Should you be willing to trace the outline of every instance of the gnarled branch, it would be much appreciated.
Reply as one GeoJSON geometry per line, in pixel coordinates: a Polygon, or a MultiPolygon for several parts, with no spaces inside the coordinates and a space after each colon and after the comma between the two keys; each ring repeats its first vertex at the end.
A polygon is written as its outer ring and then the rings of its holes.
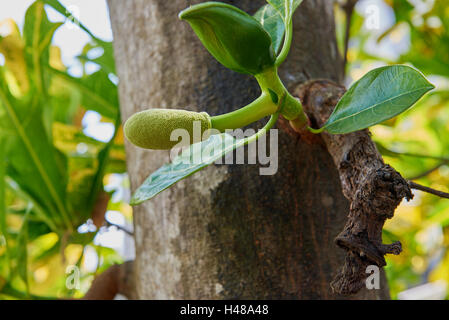
{"type": "MultiPolygon", "coordinates": [[[[384,162],[373,141],[367,129],[352,133],[343,135],[320,134],[339,172],[343,193],[350,202],[350,210],[347,222],[343,230],[335,239],[336,244],[347,251],[345,264],[330,286],[339,294],[352,294],[358,292],[365,284],[367,266],[374,265],[381,267],[386,265],[384,254],[400,254],[402,245],[398,242],[391,244],[382,244],[382,230],[385,220],[393,217],[395,210],[403,198],[409,199],[413,197],[408,182],[395,170],[384,162]]],[[[302,100],[313,127],[321,127],[327,120],[338,101],[345,91],[343,87],[327,80],[319,80],[308,82],[298,87],[296,93],[302,100]]],[[[307,139],[308,132],[304,130],[300,134],[307,139]]]]}

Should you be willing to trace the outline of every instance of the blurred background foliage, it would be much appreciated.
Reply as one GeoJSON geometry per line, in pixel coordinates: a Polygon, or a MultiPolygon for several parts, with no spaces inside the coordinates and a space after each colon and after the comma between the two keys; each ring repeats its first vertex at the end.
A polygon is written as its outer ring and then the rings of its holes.
{"type": "Polygon", "coordinates": [[[107,188],[109,180],[126,171],[123,137],[121,129],[116,78],[112,44],[97,38],[62,6],[57,0],[35,1],[26,11],[22,29],[11,18],[1,22],[0,53],[4,58],[0,69],[0,298],[26,298],[79,297],[86,291],[93,276],[116,262],[121,262],[122,258],[115,250],[99,245],[95,239],[98,233],[109,226],[105,214],[111,210],[121,213],[127,220],[131,219],[131,209],[124,203],[113,199],[114,189],[107,188]],[[52,44],[53,35],[63,23],[49,21],[47,13],[48,7],[52,7],[89,35],[91,40],[83,49],[78,58],[83,66],[89,63],[97,65],[96,71],[87,73],[84,67],[80,78],[71,75],[61,59],[61,49],[52,44]],[[85,134],[83,120],[89,111],[94,111],[104,123],[110,123],[113,128],[113,134],[109,141],[100,141],[85,134]],[[94,267],[86,268],[86,256],[90,253],[90,262],[93,254],[97,263],[94,267]],[[72,266],[79,267],[74,272],[72,266]],[[74,277],[79,277],[79,283],[74,277]]]}
{"type": "MultiPolygon", "coordinates": [[[[129,189],[118,103],[117,80],[111,42],[99,39],[56,0],[37,0],[26,10],[23,26],[19,26],[11,18],[0,22],[0,289],[0,299],[81,297],[87,290],[94,276],[115,263],[123,261],[124,254],[99,240],[99,235],[114,228],[130,237],[127,228],[132,218],[132,209],[127,205],[129,189]],[[76,58],[82,66],[81,74],[75,76],[61,59],[62,49],[54,45],[51,38],[64,23],[71,23],[89,35],[90,41],[76,58]],[[90,135],[85,123],[93,115],[114,129],[111,137],[103,139],[90,135]],[[48,15],[49,8],[65,17],[61,22],[50,22],[48,15]],[[78,286],[71,282],[78,274],[81,280],[78,286]],[[73,266],[78,268],[80,274],[74,273],[73,266]],[[112,223],[114,219],[122,223],[112,223]]],[[[335,4],[337,37],[342,56],[346,52],[346,84],[349,85],[373,68],[388,64],[399,63],[411,65],[422,71],[437,87],[409,111],[392,120],[372,128],[373,137],[386,160],[406,177],[427,186],[449,192],[449,5],[447,0],[337,0],[335,4]]],[[[384,234],[384,242],[401,240],[404,251],[400,256],[388,256],[387,272],[392,298],[448,298],[449,276],[449,201],[416,191],[414,201],[401,203],[394,218],[387,223],[384,234]],[[421,289],[410,292],[410,288],[421,289]]]]}
{"type": "MultiPolygon", "coordinates": [[[[386,161],[399,171],[405,177],[419,183],[449,193],[449,2],[445,0],[404,0],[358,1],[350,15],[346,0],[336,4],[337,32],[340,48],[344,53],[347,17],[350,16],[350,23],[346,70],[346,83],[350,84],[371,69],[383,65],[397,63],[411,65],[424,73],[437,88],[419,101],[411,110],[387,122],[372,128],[373,137],[386,161]]],[[[384,242],[401,241],[404,251],[398,256],[387,255],[387,272],[392,298],[448,298],[449,278],[449,201],[414,190],[415,198],[410,202],[403,202],[396,212],[394,218],[387,222],[384,233],[384,242]],[[414,287],[418,290],[403,291],[414,287]]]]}

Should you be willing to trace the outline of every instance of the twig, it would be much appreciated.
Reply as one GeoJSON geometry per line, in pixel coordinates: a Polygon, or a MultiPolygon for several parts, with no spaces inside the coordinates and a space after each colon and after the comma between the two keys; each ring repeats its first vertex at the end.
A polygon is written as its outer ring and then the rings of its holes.
{"type": "Polygon", "coordinates": [[[90,288],[82,299],[83,300],[112,300],[118,293],[123,295],[130,299],[134,299],[135,294],[134,271],[133,261],[127,261],[120,265],[113,265],[97,276],[92,283],[90,288]]]}
{"type": "Polygon", "coordinates": [[[108,221],[108,220],[105,219],[106,223],[107,226],[110,227],[115,227],[120,230],[128,234],[128,235],[133,236],[133,232],[131,231],[130,231],[124,227],[113,223],[108,221]]]}
{"type": "Polygon", "coordinates": [[[347,61],[347,56],[349,47],[350,31],[352,17],[355,5],[356,5],[357,1],[358,0],[347,0],[345,4],[341,6],[343,10],[344,10],[346,19],[345,32],[344,46],[343,63],[343,73],[345,74],[346,67],[347,61]]]}
{"type": "Polygon", "coordinates": [[[436,156],[423,154],[406,152],[400,152],[389,149],[381,144],[377,142],[376,141],[376,145],[378,149],[383,155],[387,156],[400,157],[404,156],[405,157],[411,157],[429,159],[434,160],[438,160],[442,162],[448,162],[449,164],[449,157],[447,156],[436,156]]]}
{"type": "Polygon", "coordinates": [[[437,196],[443,198],[449,199],[449,193],[444,192],[437,190],[424,186],[423,186],[412,181],[408,181],[410,188],[418,190],[432,194],[437,196]]]}
{"type": "Polygon", "coordinates": [[[443,166],[448,164],[449,162],[449,160],[446,160],[429,169],[415,176],[408,178],[408,180],[416,180],[424,177],[428,175],[437,170],[443,166]]]}
{"type": "Polygon", "coordinates": [[[401,156],[421,158],[436,160],[447,161],[449,161],[449,158],[444,156],[436,156],[421,154],[405,152],[397,152],[390,150],[388,150],[395,154],[401,156]]]}

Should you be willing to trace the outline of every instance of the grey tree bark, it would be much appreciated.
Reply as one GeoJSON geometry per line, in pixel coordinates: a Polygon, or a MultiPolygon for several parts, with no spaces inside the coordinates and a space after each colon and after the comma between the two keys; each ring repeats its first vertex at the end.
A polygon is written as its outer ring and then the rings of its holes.
{"type": "MultiPolygon", "coordinates": [[[[287,121],[281,119],[277,125],[279,132],[279,170],[274,176],[260,176],[258,165],[214,165],[196,174],[134,209],[135,239],[136,243],[135,278],[137,298],[146,299],[329,299],[344,298],[332,292],[329,284],[343,264],[345,252],[334,245],[334,239],[343,228],[349,209],[348,200],[343,196],[337,169],[321,138],[311,141],[302,138],[290,128],[287,121]]],[[[118,72],[122,118],[123,122],[134,113],[147,108],[182,108],[216,115],[231,111],[252,101],[260,93],[257,84],[252,78],[225,69],[205,50],[188,25],[176,18],[179,11],[199,1],[175,0],[108,0],[114,36],[114,46],[118,72]]],[[[304,0],[294,17],[293,47],[280,73],[287,86],[293,88],[306,80],[322,78],[340,82],[343,74],[335,37],[333,10],[333,0],[304,0]]],[[[169,160],[168,152],[142,150],[127,143],[127,160],[132,190],[136,189],[150,173],[169,160]]],[[[389,299],[386,278],[382,276],[381,290],[364,290],[350,299],[389,299]]],[[[243,0],[227,2],[253,14],[265,1],[243,0]]]]}

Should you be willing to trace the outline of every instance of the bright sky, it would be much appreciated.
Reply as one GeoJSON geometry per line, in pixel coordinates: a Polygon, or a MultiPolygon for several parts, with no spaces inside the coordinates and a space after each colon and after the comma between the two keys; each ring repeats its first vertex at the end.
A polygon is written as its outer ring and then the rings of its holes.
{"type": "Polygon", "coordinates": [[[366,44],[365,49],[369,52],[371,52],[377,56],[380,56],[394,61],[404,52],[408,51],[410,44],[409,45],[408,28],[398,28],[392,36],[384,38],[384,40],[379,43],[377,41],[377,37],[379,36],[395,24],[395,15],[393,9],[382,0],[360,0],[357,4],[356,9],[358,13],[365,17],[364,29],[372,31],[374,35],[366,44]]]}

